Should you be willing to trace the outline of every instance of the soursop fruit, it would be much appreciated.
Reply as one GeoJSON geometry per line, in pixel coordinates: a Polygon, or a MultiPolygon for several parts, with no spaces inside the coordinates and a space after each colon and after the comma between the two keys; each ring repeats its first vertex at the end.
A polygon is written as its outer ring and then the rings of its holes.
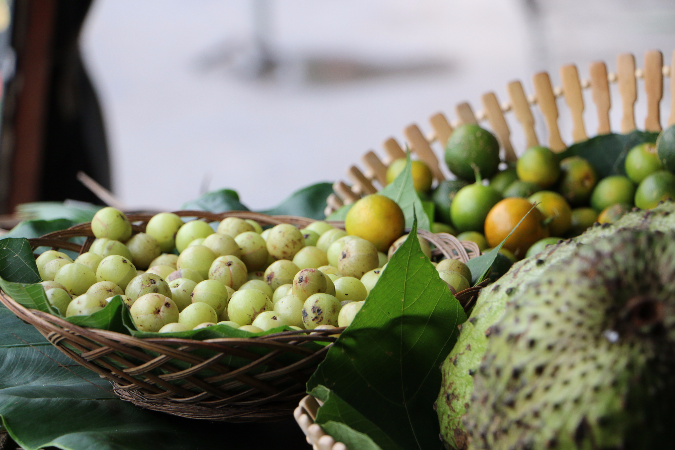
{"type": "Polygon", "coordinates": [[[578,248],[570,258],[549,267],[519,298],[496,325],[492,326],[484,358],[474,378],[474,388],[464,421],[470,448],[481,449],[542,448],[578,449],[589,448],[644,449],[667,448],[675,441],[672,413],[675,409],[675,234],[626,230],[578,248]]]}
{"type": "Polygon", "coordinates": [[[463,418],[470,403],[470,398],[474,388],[474,376],[480,367],[488,345],[488,337],[491,333],[493,325],[502,319],[507,309],[520,301],[520,297],[531,290],[530,284],[537,282],[543,274],[553,265],[564,265],[577,249],[591,244],[602,245],[599,241],[624,229],[651,231],[662,231],[675,230],[675,204],[670,201],[648,211],[635,211],[625,215],[615,223],[594,227],[575,239],[562,241],[539,254],[513,265],[510,271],[495,283],[482,291],[468,321],[463,324],[456,344],[442,366],[443,380],[439,396],[435,405],[438,414],[441,430],[441,436],[447,448],[468,449],[467,430],[463,423],[463,418]]]}

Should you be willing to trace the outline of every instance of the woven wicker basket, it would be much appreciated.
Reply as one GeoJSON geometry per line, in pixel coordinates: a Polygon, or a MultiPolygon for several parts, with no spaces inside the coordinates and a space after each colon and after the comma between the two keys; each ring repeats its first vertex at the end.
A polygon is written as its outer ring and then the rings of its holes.
{"type": "MultiPolygon", "coordinates": [[[[481,98],[484,110],[475,113],[470,104],[463,102],[456,106],[457,120],[450,122],[443,113],[436,113],[428,119],[433,131],[426,137],[415,123],[405,127],[406,146],[430,167],[436,181],[446,180],[433,147],[442,155],[445,144],[455,128],[461,124],[476,123],[490,129],[498,137],[505,161],[516,161],[517,157],[512,141],[512,133],[520,133],[526,146],[547,145],[555,152],[561,152],[567,148],[559,128],[559,105],[557,99],[563,97],[572,122],[572,143],[582,142],[593,136],[614,132],[627,133],[636,129],[635,108],[639,93],[646,96],[646,115],[643,120],[644,130],[657,132],[662,129],[662,116],[668,116],[666,126],[675,124],[675,84],[672,77],[675,72],[675,50],[669,66],[664,66],[662,52],[649,50],[644,57],[644,68],[637,68],[633,54],[620,54],[617,58],[617,72],[610,72],[604,62],[593,62],[589,68],[589,79],[580,79],[577,67],[571,64],[560,68],[561,87],[553,87],[548,73],[543,72],[533,75],[534,94],[527,95],[521,81],[513,81],[506,86],[510,102],[500,103],[494,92],[487,92],[481,98]],[[584,120],[584,90],[590,90],[595,107],[598,126],[595,134],[588,135],[589,126],[584,120]],[[542,115],[549,136],[541,142],[535,130],[535,115],[542,115]],[[664,78],[670,77],[670,98],[669,111],[662,108],[664,78]],[[621,107],[621,119],[618,127],[610,124],[610,109],[613,104],[621,107]],[[513,113],[520,128],[509,128],[506,113],[513,113]],[[611,87],[614,82],[619,86],[613,99],[611,87]],[[641,78],[643,90],[639,90],[641,78]]],[[[372,150],[362,156],[363,171],[353,164],[346,172],[350,182],[338,181],[333,185],[334,194],[329,197],[326,215],[386,185],[386,170],[391,161],[405,156],[402,146],[393,138],[387,138],[382,145],[387,157],[382,161],[372,150]]],[[[314,421],[320,404],[313,396],[305,396],[294,411],[294,416],[307,438],[308,443],[318,450],[348,450],[346,446],[324,432],[314,421]]]]}
{"type": "MultiPolygon", "coordinates": [[[[141,339],[120,333],[76,326],[57,316],[23,307],[0,290],[0,301],[24,321],[33,325],[56,347],[75,361],[112,381],[115,393],[121,398],[144,408],[190,418],[235,422],[268,421],[289,418],[305,392],[306,383],[341,330],[291,331],[254,338],[225,338],[200,341],[168,337],[141,339]],[[308,347],[310,342],[322,342],[328,345],[308,347]]],[[[85,223],[29,241],[34,251],[39,247],[70,250],[80,253],[87,251],[94,239],[90,224],[85,223]],[[69,242],[73,237],[86,237],[84,244],[69,242]]],[[[313,220],[291,216],[270,216],[249,212],[228,212],[219,214],[197,211],[178,211],[176,215],[214,221],[218,221],[231,216],[258,221],[262,226],[288,223],[301,227],[307,226],[313,220]]],[[[450,235],[437,235],[421,230],[420,235],[436,245],[435,251],[448,257],[465,261],[479,254],[473,243],[462,244],[450,235]]],[[[152,215],[128,215],[135,233],[143,231],[152,215]]],[[[457,295],[467,305],[481,287],[473,287],[457,295]]]]}

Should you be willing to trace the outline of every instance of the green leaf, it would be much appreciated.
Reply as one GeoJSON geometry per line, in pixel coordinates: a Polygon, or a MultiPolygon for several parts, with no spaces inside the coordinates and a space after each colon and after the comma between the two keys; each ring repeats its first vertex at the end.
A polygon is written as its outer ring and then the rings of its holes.
{"type": "Polygon", "coordinates": [[[22,238],[4,238],[0,240],[0,278],[16,283],[38,283],[42,281],[39,274],[31,248],[27,240],[22,238]]]}
{"type": "Polygon", "coordinates": [[[239,201],[239,196],[235,191],[228,189],[223,189],[207,193],[194,200],[188,202],[182,205],[181,209],[186,210],[192,210],[205,211],[215,213],[219,213],[229,211],[246,211],[250,210],[239,201]]]}
{"type": "Polygon", "coordinates": [[[49,233],[66,229],[79,223],[70,219],[41,220],[32,220],[22,221],[6,234],[2,237],[5,238],[9,237],[14,238],[27,238],[25,239],[37,238],[49,233]]]}
{"type": "Polygon", "coordinates": [[[579,143],[572,145],[558,156],[561,160],[570,156],[579,156],[587,159],[596,170],[600,178],[618,174],[625,175],[625,159],[628,151],[637,145],[646,142],[651,143],[655,143],[658,136],[658,132],[648,132],[635,130],[627,134],[612,134],[600,135],[579,143]]]}
{"type": "Polygon", "coordinates": [[[435,209],[435,204],[431,201],[421,201],[422,206],[426,216],[427,216],[429,222],[431,225],[434,221],[435,209]]]}
{"type": "MultiPolygon", "coordinates": [[[[368,421],[381,430],[386,439],[379,436],[370,436],[382,449],[440,448],[438,420],[433,408],[441,380],[439,366],[456,342],[458,331],[457,326],[467,319],[461,306],[448,289],[429,260],[422,252],[418,239],[409,237],[393,256],[353,322],[340,336],[308,383],[308,393],[320,386],[325,386],[368,421]]],[[[344,412],[336,402],[335,409],[329,416],[331,420],[344,412]]],[[[358,423],[347,422],[346,425],[355,430],[361,429],[358,423]]],[[[416,236],[417,225],[414,221],[410,236],[416,236]]],[[[354,415],[345,411],[343,416],[348,419],[354,415]]]]}
{"type": "Polygon", "coordinates": [[[353,205],[353,202],[352,204],[348,204],[343,206],[328,216],[327,215],[326,220],[331,221],[345,221],[346,219],[347,214],[353,205]]]}
{"type": "MultiPolygon", "coordinates": [[[[414,219],[415,211],[426,211],[418,195],[414,189],[411,166],[410,152],[407,152],[407,162],[404,169],[393,182],[384,187],[379,193],[388,197],[397,202],[403,211],[406,221],[405,226],[411,229],[414,219]]],[[[430,231],[430,218],[426,214],[418,217],[417,226],[422,229],[430,231]]]]}
{"type": "Polygon", "coordinates": [[[326,217],[324,212],[327,205],[327,197],[333,193],[332,184],[325,182],[312,185],[297,191],[279,205],[274,208],[259,212],[269,215],[290,215],[304,217],[317,220],[322,220],[326,217]]]}
{"type": "Polygon", "coordinates": [[[69,200],[63,202],[35,202],[18,205],[16,209],[20,216],[24,217],[28,220],[44,220],[65,219],[72,220],[75,224],[79,223],[90,222],[95,214],[102,206],[92,204],[84,202],[69,200]]]}
{"type": "Polygon", "coordinates": [[[384,432],[342,400],[336,393],[327,389],[323,386],[319,386],[312,391],[312,395],[320,399],[324,402],[317,414],[316,422],[320,423],[325,432],[332,436],[336,441],[344,443],[349,449],[368,450],[380,450],[381,448],[374,441],[388,442],[387,447],[393,447],[397,446],[384,432]],[[347,423],[353,424],[354,428],[350,427],[347,423]]]}

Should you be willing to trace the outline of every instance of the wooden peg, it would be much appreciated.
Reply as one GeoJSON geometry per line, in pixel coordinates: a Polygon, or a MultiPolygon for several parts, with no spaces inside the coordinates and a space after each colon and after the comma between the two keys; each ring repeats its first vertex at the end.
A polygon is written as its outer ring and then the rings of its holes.
{"type": "Polygon", "coordinates": [[[572,117],[573,125],[572,133],[574,142],[580,142],[587,139],[583,117],[584,105],[582,90],[576,65],[567,65],[560,68],[560,72],[562,83],[564,96],[572,117]]]}
{"type": "Polygon", "coordinates": [[[635,59],[632,54],[620,54],[617,59],[617,64],[618,86],[622,101],[623,111],[621,125],[621,133],[628,133],[636,128],[634,113],[634,105],[637,99],[637,91],[635,71],[636,70],[635,59]]]}
{"type": "Polygon", "coordinates": [[[474,113],[471,107],[467,102],[463,102],[456,106],[456,113],[462,124],[477,124],[478,122],[474,113]]]}
{"type": "Polygon", "coordinates": [[[668,126],[675,124],[675,52],[674,50],[671,58],[670,75],[670,80],[671,102],[670,113],[668,121],[668,126]]]}
{"type": "Polygon", "coordinates": [[[539,142],[534,128],[535,122],[531,109],[522,85],[519,81],[514,81],[508,84],[507,88],[515,116],[520,123],[526,138],[526,147],[531,147],[538,146],[539,142]]]}
{"type": "Polygon", "coordinates": [[[362,157],[362,161],[365,165],[382,187],[386,186],[387,184],[386,174],[387,168],[384,164],[373,151],[369,151],[364,155],[362,157]]]}
{"type": "Polygon", "coordinates": [[[347,174],[348,176],[354,184],[356,186],[358,186],[360,192],[367,194],[372,194],[377,193],[377,190],[372,184],[356,166],[352,166],[348,169],[347,174]]]}
{"type": "Polygon", "coordinates": [[[599,135],[611,133],[610,117],[611,99],[607,70],[606,66],[604,62],[593,62],[590,66],[591,87],[593,100],[596,106],[599,124],[597,133],[599,135]]]}
{"type": "Polygon", "coordinates": [[[407,157],[404,151],[398,143],[394,138],[390,138],[383,142],[383,147],[388,156],[387,164],[391,163],[393,160],[407,157]]]}
{"type": "Polygon", "coordinates": [[[428,165],[435,179],[439,181],[445,180],[445,177],[441,171],[438,160],[426,139],[418,127],[414,123],[404,129],[404,134],[409,142],[412,150],[417,154],[421,161],[422,161],[428,165]]]}
{"type": "Polygon", "coordinates": [[[360,197],[352,191],[350,187],[341,181],[336,181],[333,185],[333,189],[336,194],[340,197],[344,204],[349,204],[353,203],[359,199],[360,197]]]}
{"type": "Polygon", "coordinates": [[[561,138],[557,122],[558,116],[558,110],[555,97],[548,73],[541,72],[533,76],[533,81],[538,105],[544,116],[549,133],[549,146],[552,151],[557,152],[562,151],[567,147],[561,138]]]}
{"type": "Polygon", "coordinates": [[[435,139],[441,146],[444,149],[450,136],[454,130],[443,113],[438,113],[429,118],[430,122],[435,134],[435,139]]]}
{"type": "Polygon", "coordinates": [[[493,91],[482,95],[482,102],[489,122],[494,132],[504,149],[505,155],[505,160],[511,162],[518,160],[510,140],[510,131],[497,98],[493,91]]]}
{"type": "Polygon", "coordinates": [[[327,201],[327,205],[324,212],[326,216],[330,215],[333,212],[337,210],[343,206],[344,204],[340,198],[335,194],[333,193],[328,196],[327,201]]]}
{"type": "Polygon", "coordinates": [[[661,131],[660,118],[660,103],[663,97],[663,76],[662,72],[663,64],[663,55],[660,51],[652,50],[645,53],[644,74],[644,86],[647,98],[647,115],[645,121],[645,130],[656,132],[661,131]]]}

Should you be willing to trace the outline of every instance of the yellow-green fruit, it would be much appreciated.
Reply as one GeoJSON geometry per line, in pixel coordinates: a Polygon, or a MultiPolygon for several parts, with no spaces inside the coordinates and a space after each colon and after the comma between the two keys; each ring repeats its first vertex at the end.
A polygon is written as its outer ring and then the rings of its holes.
{"type": "Polygon", "coordinates": [[[341,309],[338,316],[338,327],[348,327],[353,321],[356,315],[361,309],[365,302],[363,301],[353,301],[348,304],[344,305],[341,309]]]}
{"type": "Polygon", "coordinates": [[[89,315],[101,310],[107,305],[107,301],[93,298],[90,299],[86,294],[83,294],[74,299],[68,304],[65,315],[67,317],[85,315],[89,315]]]}
{"type": "Polygon", "coordinates": [[[244,232],[256,232],[256,229],[249,223],[242,219],[234,217],[227,217],[220,222],[217,228],[217,232],[222,234],[226,234],[234,238],[240,234],[244,232]]]}
{"type": "Polygon", "coordinates": [[[229,255],[216,258],[209,269],[208,278],[220,281],[224,285],[236,290],[247,281],[247,270],[245,264],[235,256],[229,255]]]}
{"type": "Polygon", "coordinates": [[[165,280],[169,277],[168,276],[176,270],[176,268],[171,266],[163,265],[159,265],[155,266],[151,266],[146,272],[147,273],[153,273],[157,275],[158,275],[165,280]]]}
{"type": "Polygon", "coordinates": [[[466,280],[471,280],[472,278],[471,272],[468,266],[463,262],[456,259],[446,259],[439,262],[436,267],[436,271],[448,270],[456,272],[463,276],[466,280]]]}
{"type": "Polygon", "coordinates": [[[265,281],[261,279],[252,279],[243,284],[238,290],[252,289],[256,289],[264,293],[271,299],[274,292],[270,285],[265,281]]]}
{"type": "Polygon", "coordinates": [[[335,228],[328,230],[322,234],[317,242],[316,247],[326,252],[327,252],[331,244],[342,237],[347,236],[347,232],[343,230],[335,228]]]}
{"type": "Polygon", "coordinates": [[[64,289],[58,288],[53,288],[46,291],[46,295],[49,302],[51,306],[57,309],[61,315],[65,316],[67,311],[68,306],[72,300],[72,297],[64,289]]]}
{"type": "Polygon", "coordinates": [[[151,262],[161,255],[161,249],[157,240],[152,236],[146,233],[138,233],[125,243],[131,254],[132,260],[137,269],[141,269],[144,270],[150,267],[151,262]]]}
{"type": "Polygon", "coordinates": [[[149,266],[150,267],[161,265],[170,266],[176,270],[178,255],[164,253],[159,256],[152,261],[149,266]]]}
{"type": "Polygon", "coordinates": [[[345,276],[351,276],[360,279],[365,273],[378,267],[379,263],[378,250],[371,242],[363,239],[355,239],[346,243],[340,256],[338,262],[338,270],[345,276]]]}
{"type": "Polygon", "coordinates": [[[230,296],[229,292],[223,284],[215,280],[206,280],[196,284],[191,294],[192,303],[202,302],[207,304],[213,308],[216,313],[220,315],[227,307],[230,296]]]}
{"type": "Polygon", "coordinates": [[[118,255],[112,255],[104,258],[99,265],[96,272],[96,277],[97,281],[110,281],[116,284],[122,289],[126,289],[128,284],[137,274],[135,267],[130,260],[118,255]]]}
{"type": "Polygon", "coordinates": [[[76,263],[85,265],[91,268],[95,273],[99,264],[103,258],[99,255],[95,254],[91,252],[85,252],[78,256],[74,262],[76,263]]]}
{"type": "Polygon", "coordinates": [[[206,303],[202,302],[197,302],[189,305],[179,313],[178,322],[184,325],[191,330],[196,326],[202,323],[209,322],[214,323],[218,323],[218,315],[212,307],[206,303]]]}
{"type": "Polygon", "coordinates": [[[274,292],[280,286],[292,283],[295,276],[301,269],[296,264],[291,261],[282,259],[270,264],[264,273],[264,279],[274,292]]]}
{"type": "Polygon", "coordinates": [[[162,252],[170,252],[175,246],[175,238],[176,234],[183,224],[183,222],[179,216],[172,213],[164,212],[155,215],[150,219],[146,227],[146,233],[154,237],[160,246],[162,252]]]}
{"type": "Polygon", "coordinates": [[[210,249],[201,245],[194,245],[196,246],[191,246],[182,251],[178,259],[177,264],[178,270],[185,269],[191,269],[197,271],[204,279],[208,278],[209,270],[213,262],[216,258],[216,254],[210,249]]]}
{"type": "Polygon", "coordinates": [[[219,233],[215,233],[208,236],[203,240],[202,245],[210,249],[218,256],[235,255],[233,256],[241,257],[241,249],[234,239],[234,238],[228,235],[219,233]]]}
{"type": "Polygon", "coordinates": [[[169,298],[163,295],[155,293],[150,293],[142,296],[137,299],[130,308],[130,312],[135,325],[140,331],[151,332],[157,332],[165,325],[169,323],[178,322],[179,318],[179,312],[175,303],[169,298]]]}
{"type": "Polygon", "coordinates": [[[182,225],[176,234],[175,242],[176,248],[180,254],[183,252],[193,240],[206,237],[214,233],[213,229],[205,222],[198,220],[193,220],[182,225]]]}
{"type": "MultiPolygon", "coordinates": [[[[397,239],[390,247],[388,251],[388,259],[390,259],[396,251],[406,240],[409,235],[407,234],[397,239]]],[[[417,236],[420,244],[422,252],[429,258],[431,258],[431,249],[428,241],[419,235],[417,236]]]]}
{"type": "Polygon", "coordinates": [[[315,221],[305,227],[305,230],[309,230],[313,231],[317,233],[321,236],[322,235],[327,231],[328,231],[335,228],[334,227],[326,222],[322,221],[315,221]]]}
{"type": "Polygon", "coordinates": [[[94,216],[91,223],[91,228],[93,233],[96,238],[104,238],[121,241],[126,241],[131,235],[132,231],[131,224],[125,214],[118,210],[112,207],[105,207],[98,211],[94,216]]]}
{"type": "Polygon", "coordinates": [[[272,228],[266,240],[266,245],[269,255],[277,259],[281,259],[292,260],[296,253],[305,246],[304,237],[298,228],[290,224],[279,224],[272,228]]]}
{"type": "Polygon", "coordinates": [[[347,214],[345,220],[345,227],[347,234],[360,237],[372,243],[378,251],[386,251],[393,242],[403,234],[405,225],[405,217],[401,208],[395,201],[383,195],[377,194],[370,194],[355,202],[347,214]]]}
{"type": "Polygon", "coordinates": [[[328,264],[327,254],[321,250],[314,246],[305,246],[297,252],[293,258],[293,262],[301,269],[308,268],[317,268],[328,264]]]}
{"type": "Polygon", "coordinates": [[[85,265],[74,263],[66,265],[59,269],[54,278],[55,281],[63,285],[68,293],[75,296],[84,294],[97,280],[96,275],[92,269],[85,265]]]}
{"type": "Polygon", "coordinates": [[[248,271],[264,270],[266,268],[269,255],[265,241],[260,234],[258,234],[253,231],[250,231],[241,233],[235,237],[235,242],[238,244],[242,251],[241,256],[241,260],[246,266],[248,271]]]}
{"type": "Polygon", "coordinates": [[[518,159],[516,167],[518,178],[522,181],[534,183],[544,188],[552,186],[557,182],[561,171],[558,156],[546,147],[537,146],[530,148],[518,159]]]}
{"type": "Polygon", "coordinates": [[[318,293],[312,295],[305,300],[302,311],[302,318],[305,328],[311,330],[315,329],[320,325],[329,325],[336,326],[338,323],[338,317],[341,306],[340,301],[335,297],[331,295],[323,293],[318,293]]]}

